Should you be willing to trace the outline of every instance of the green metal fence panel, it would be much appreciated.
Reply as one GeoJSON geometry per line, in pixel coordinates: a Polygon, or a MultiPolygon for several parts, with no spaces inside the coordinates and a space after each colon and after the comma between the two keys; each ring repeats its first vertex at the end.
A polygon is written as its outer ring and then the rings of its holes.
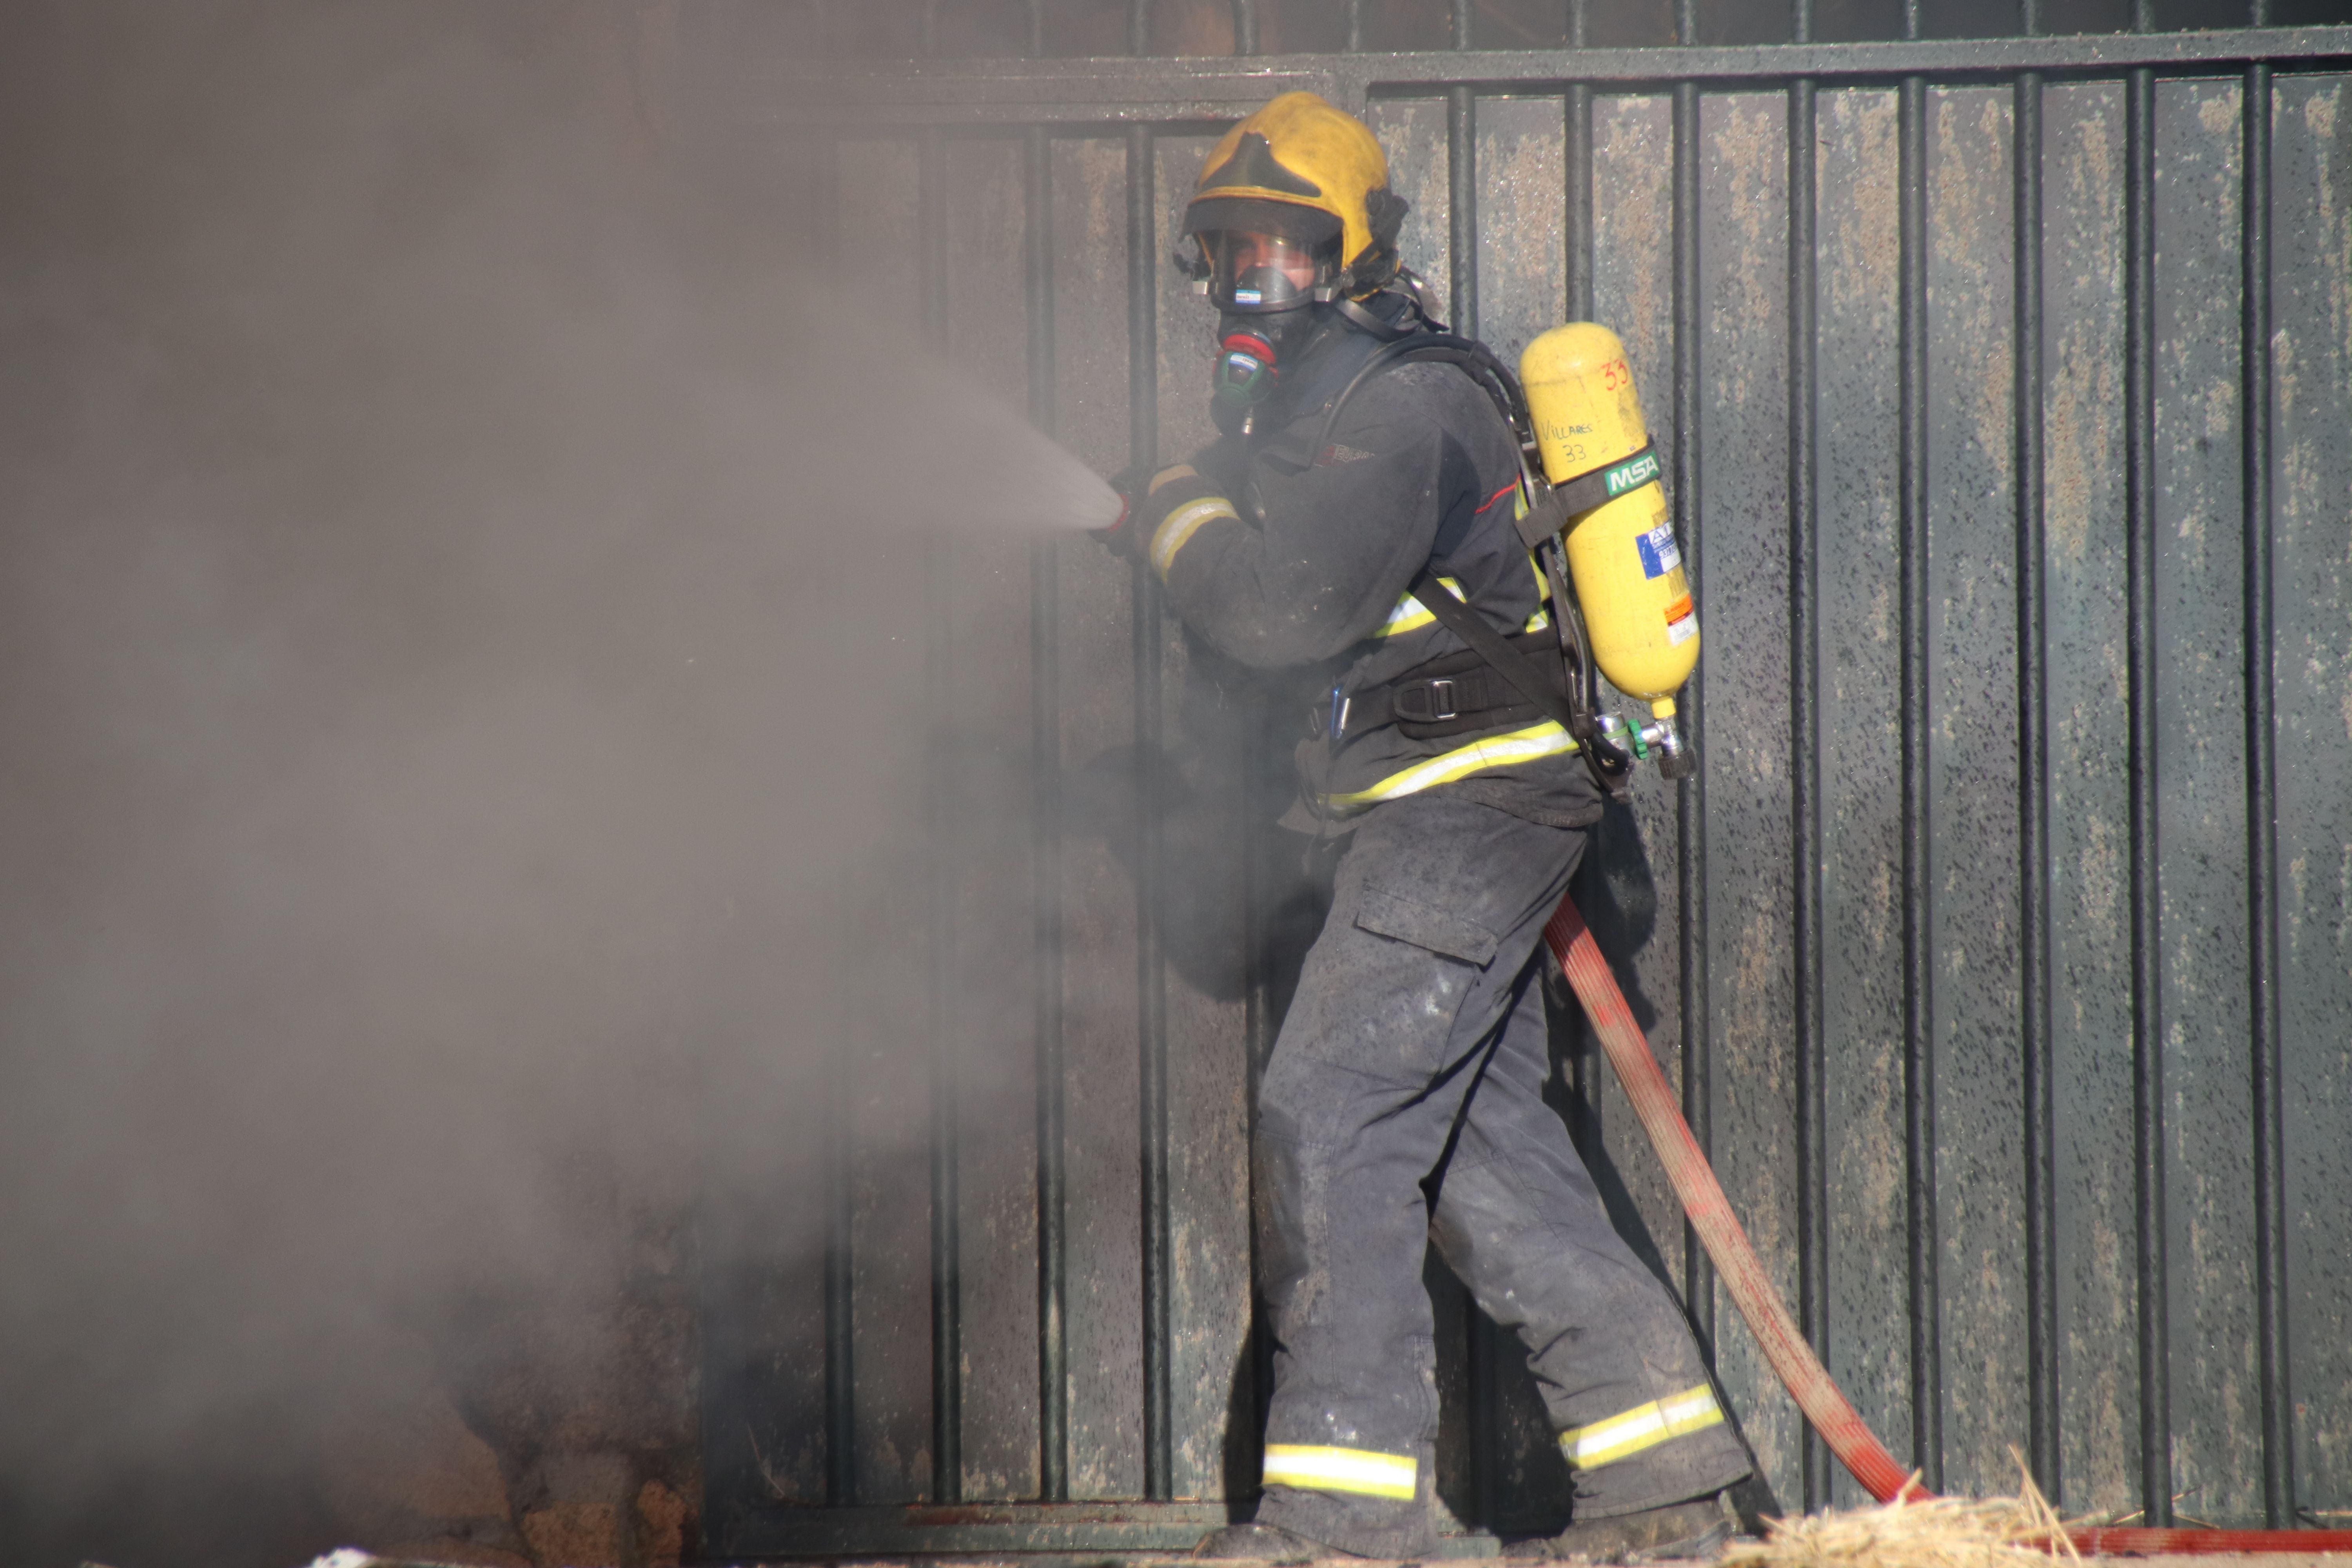
{"type": "MultiPolygon", "coordinates": [[[[1203,439],[1208,319],[1165,263],[1198,165],[1222,125],[1277,90],[1309,87],[1368,115],[1412,205],[1402,246],[1465,328],[1507,353],[1570,314],[1608,321],[1627,342],[1706,612],[1707,655],[1688,700],[1701,773],[1611,809],[1576,890],[1761,1253],[1859,1410],[1940,1486],[2006,1489],[2015,1446],[2068,1511],[2279,1525],[2352,1509],[2352,28],[1874,43],[1024,60],[810,61],[774,7],[712,4],[690,30],[696,136],[769,172],[761,195],[815,214],[868,300],[912,300],[939,351],[991,380],[1098,470],[1177,457],[1203,439]]],[[[843,1068],[795,1191],[718,1205],[705,1379],[711,1545],[733,1554],[1170,1550],[1252,1495],[1266,1349],[1251,1326],[1250,1099],[1313,921],[1280,812],[1294,715],[1184,700],[1196,672],[1151,581],[1087,544],[957,542],[928,563],[930,764],[971,784],[937,800],[901,897],[914,984],[865,1011],[778,1024],[835,1032],[843,1068]]],[[[1558,1100],[1623,1231],[1687,1304],[1780,1507],[1856,1501],[1718,1294],[1622,1099],[1563,1004],[1558,1100]]],[[[1461,1556],[1559,1518],[1567,1483],[1517,1357],[1437,1265],[1442,1489],[1461,1556]]]]}

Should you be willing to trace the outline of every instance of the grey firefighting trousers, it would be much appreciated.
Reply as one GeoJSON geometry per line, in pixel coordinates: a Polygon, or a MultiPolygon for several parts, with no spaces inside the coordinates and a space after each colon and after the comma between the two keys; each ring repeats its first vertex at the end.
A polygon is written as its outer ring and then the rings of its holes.
{"type": "Polygon", "coordinates": [[[1334,904],[1308,959],[1262,1084],[1256,1150],[1261,1279],[1277,1342],[1260,1520],[1364,1555],[1420,1556],[1433,1549],[1433,1445],[1438,1424],[1432,1307],[1422,1279],[1430,1239],[1493,1320],[1519,1335],[1574,1478],[1579,1517],[1609,1517],[1687,1500],[1732,1484],[1749,1468],[1676,1303],[1615,1231],[1559,1116],[1541,1098],[1550,1062],[1536,947],[1584,846],[1581,832],[1541,826],[1438,791],[1377,806],[1360,819],[1336,876],[1334,904]]]}

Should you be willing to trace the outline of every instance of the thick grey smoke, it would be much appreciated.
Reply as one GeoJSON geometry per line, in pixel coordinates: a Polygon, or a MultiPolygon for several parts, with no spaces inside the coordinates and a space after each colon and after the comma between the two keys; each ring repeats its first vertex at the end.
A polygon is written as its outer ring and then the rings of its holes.
{"type": "MultiPolygon", "coordinates": [[[[633,33],[658,5],[65,3],[10,5],[0,36],[0,1556],[262,1563],[331,1527],[310,1461],[424,1377],[461,1385],[506,1342],[572,1331],[512,1302],[692,1300],[693,1260],[669,1243],[694,1191],[776,1193],[782,1151],[821,1135],[813,1043],[858,1029],[860,991],[889,984],[924,795],[924,576],[940,519],[1019,516],[1085,487],[1002,453],[1009,414],[959,425],[926,372],[912,387],[867,373],[908,353],[888,322],[843,321],[793,264],[792,217],[683,175],[633,33]]],[[[772,1247],[813,1237],[818,1205],[805,1192],[768,1210],[772,1247]]],[[[691,1430],[694,1366],[677,1346],[676,1410],[600,1415],[691,1430]]]]}

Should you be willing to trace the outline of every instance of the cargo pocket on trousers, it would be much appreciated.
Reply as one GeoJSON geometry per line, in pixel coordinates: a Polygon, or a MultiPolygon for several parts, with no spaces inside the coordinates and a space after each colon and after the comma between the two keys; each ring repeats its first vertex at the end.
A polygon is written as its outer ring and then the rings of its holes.
{"type": "Polygon", "coordinates": [[[1360,899],[1354,923],[1362,930],[1412,944],[1484,968],[1493,958],[1501,940],[1498,933],[1465,916],[1389,891],[1367,888],[1360,899]]]}

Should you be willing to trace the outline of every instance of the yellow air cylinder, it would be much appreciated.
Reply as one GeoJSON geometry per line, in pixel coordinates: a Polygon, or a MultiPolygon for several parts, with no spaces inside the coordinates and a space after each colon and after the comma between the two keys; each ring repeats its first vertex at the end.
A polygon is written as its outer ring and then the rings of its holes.
{"type": "Polygon", "coordinates": [[[1556,326],[1529,343],[1520,358],[1520,374],[1548,479],[1557,487],[1599,473],[1608,498],[1569,518],[1566,553],[1597,665],[1612,684],[1627,696],[1647,701],[1661,721],[1675,714],[1673,697],[1693,672],[1699,652],[1698,621],[1654,460],[1628,464],[1648,441],[1639,399],[1620,339],[1606,328],[1586,321],[1556,326]]]}

